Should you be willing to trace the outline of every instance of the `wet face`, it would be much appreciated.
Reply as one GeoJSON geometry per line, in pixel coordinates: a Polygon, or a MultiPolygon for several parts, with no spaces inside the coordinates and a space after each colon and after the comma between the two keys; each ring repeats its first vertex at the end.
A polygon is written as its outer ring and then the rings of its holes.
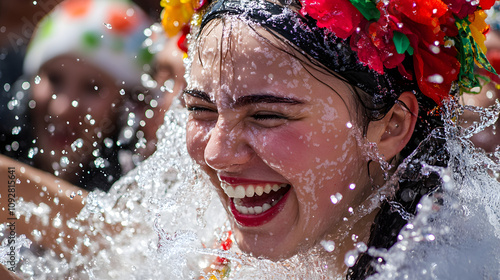
{"type": "Polygon", "coordinates": [[[203,35],[199,45],[200,50],[193,60],[191,78],[185,96],[186,105],[190,112],[187,127],[187,140],[189,153],[210,177],[229,215],[238,246],[246,252],[273,259],[287,258],[301,250],[309,248],[324,238],[335,238],[345,217],[366,198],[369,181],[366,169],[367,163],[356,137],[359,128],[351,116],[353,111],[351,91],[343,82],[312,69],[306,69],[296,60],[282,51],[265,42],[251,31],[246,25],[232,22],[230,37],[222,38],[223,28],[221,23],[204,28],[211,31],[203,35]]]}
{"type": "Polygon", "coordinates": [[[39,166],[47,171],[60,170],[60,177],[73,182],[79,176],[75,173],[84,169],[78,165],[86,166],[88,161],[92,158],[91,153],[97,148],[93,143],[101,144],[105,138],[114,133],[116,127],[117,108],[122,97],[113,79],[94,66],[69,56],[62,56],[54,59],[44,64],[39,73],[40,81],[33,86],[33,100],[37,103],[31,112],[37,138],[36,145],[40,151],[36,157],[39,166]],[[66,157],[67,161],[60,159],[66,157]]]}

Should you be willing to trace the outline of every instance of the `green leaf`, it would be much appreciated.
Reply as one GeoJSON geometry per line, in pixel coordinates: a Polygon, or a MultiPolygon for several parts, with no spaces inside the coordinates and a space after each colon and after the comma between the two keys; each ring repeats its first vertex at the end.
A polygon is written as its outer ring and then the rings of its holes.
{"type": "Polygon", "coordinates": [[[349,0],[368,21],[373,20],[377,21],[380,17],[380,12],[377,8],[375,2],[370,0],[349,0]]]}
{"type": "Polygon", "coordinates": [[[394,30],[393,35],[393,41],[395,45],[397,53],[400,54],[404,54],[407,50],[410,55],[413,55],[413,49],[410,45],[410,41],[406,35],[400,32],[394,30]]]}

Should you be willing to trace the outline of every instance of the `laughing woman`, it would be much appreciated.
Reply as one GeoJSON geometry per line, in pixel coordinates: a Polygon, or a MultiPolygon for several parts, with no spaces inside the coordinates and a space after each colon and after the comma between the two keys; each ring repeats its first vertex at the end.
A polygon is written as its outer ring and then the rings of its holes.
{"type": "MultiPolygon", "coordinates": [[[[413,215],[422,196],[440,192],[441,185],[436,174],[419,175],[419,166],[403,161],[410,153],[432,165],[446,166],[448,157],[438,138],[423,142],[433,129],[442,126],[438,111],[463,88],[472,87],[477,81],[470,75],[474,60],[486,68],[491,69],[480,46],[484,40],[484,9],[488,9],[493,3],[458,1],[406,1],[242,1],[223,0],[210,3],[184,4],[197,12],[199,25],[192,26],[189,70],[190,80],[183,97],[190,113],[187,124],[187,144],[190,155],[208,175],[228,213],[236,243],[241,250],[254,256],[277,260],[287,259],[298,253],[305,252],[327,241],[335,245],[335,250],[323,250],[330,272],[337,277],[344,275],[351,279],[360,279],[375,273],[371,255],[362,250],[356,262],[344,262],[344,256],[357,245],[365,244],[369,247],[389,248],[397,241],[398,233],[407,222],[407,217],[413,215]],[[428,157],[414,152],[420,144],[428,157]],[[396,170],[398,175],[395,180],[389,180],[396,170]]],[[[176,10],[165,2],[164,26],[169,32],[170,11],[176,10]]]]}

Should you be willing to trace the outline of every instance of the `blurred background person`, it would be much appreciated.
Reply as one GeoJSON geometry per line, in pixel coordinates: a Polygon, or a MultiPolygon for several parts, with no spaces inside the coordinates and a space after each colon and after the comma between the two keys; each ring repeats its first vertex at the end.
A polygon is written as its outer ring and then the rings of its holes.
{"type": "Polygon", "coordinates": [[[24,77],[18,81],[2,99],[2,115],[0,139],[0,148],[4,154],[51,173],[73,184],[88,190],[96,188],[107,190],[122,174],[135,166],[142,157],[135,152],[148,142],[140,128],[146,124],[142,118],[149,105],[144,103],[145,97],[148,93],[140,81],[143,73],[150,70],[152,55],[143,44],[146,37],[143,31],[151,25],[151,20],[139,7],[126,0],[65,0],[40,22],[30,42],[24,62],[24,77]]]}
{"type": "MultiPolygon", "coordinates": [[[[477,73],[490,79],[492,82],[485,82],[479,94],[468,93],[464,93],[462,97],[463,104],[481,107],[488,107],[494,105],[496,100],[500,98],[500,76],[491,73],[483,69],[477,69],[477,73]]],[[[487,21],[490,25],[490,30],[487,34],[485,44],[487,51],[486,55],[492,66],[495,68],[496,72],[500,74],[500,5],[496,4],[489,12],[487,21]]],[[[484,149],[488,153],[493,153],[498,145],[500,145],[500,119],[497,122],[471,137],[471,139],[477,147],[484,149]]],[[[472,122],[481,120],[479,114],[474,112],[466,111],[462,118],[465,126],[469,126],[472,122]]]]}
{"type": "Polygon", "coordinates": [[[151,80],[148,82],[150,90],[149,99],[149,104],[151,108],[146,111],[146,116],[150,118],[142,129],[146,139],[152,139],[147,142],[147,147],[141,153],[148,155],[152,154],[156,148],[156,133],[158,129],[164,122],[164,116],[172,104],[175,98],[180,96],[180,94],[187,85],[184,77],[185,73],[185,68],[183,60],[186,53],[177,46],[183,42],[182,33],[168,39],[164,30],[160,23],[155,23],[150,29],[150,36],[146,41],[151,53],[155,53],[150,74],[151,80]]]}
{"type": "Polygon", "coordinates": [[[58,4],[62,0],[38,0],[40,1],[24,0],[13,1],[7,0],[0,0],[0,95],[2,95],[10,90],[11,85],[22,75],[23,71],[22,66],[27,46],[37,23],[58,4]]]}

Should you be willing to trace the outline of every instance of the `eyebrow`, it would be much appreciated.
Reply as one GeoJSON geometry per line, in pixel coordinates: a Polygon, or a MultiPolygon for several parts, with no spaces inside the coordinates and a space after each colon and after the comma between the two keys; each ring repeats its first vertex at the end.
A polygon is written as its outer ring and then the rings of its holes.
{"type": "Polygon", "coordinates": [[[183,93],[189,95],[193,97],[202,99],[207,102],[210,103],[214,103],[210,98],[208,94],[202,91],[196,90],[197,89],[189,90],[185,89],[183,93]]]}
{"type": "MultiPolygon", "coordinates": [[[[252,104],[265,103],[291,104],[292,105],[300,104],[304,104],[304,102],[300,100],[292,98],[287,97],[283,97],[267,94],[258,94],[254,95],[250,95],[239,97],[235,102],[232,107],[236,108],[252,104]]],[[[192,96],[196,98],[200,98],[209,103],[214,103],[210,98],[208,94],[204,92],[197,90],[184,90],[184,94],[192,96]]]]}

